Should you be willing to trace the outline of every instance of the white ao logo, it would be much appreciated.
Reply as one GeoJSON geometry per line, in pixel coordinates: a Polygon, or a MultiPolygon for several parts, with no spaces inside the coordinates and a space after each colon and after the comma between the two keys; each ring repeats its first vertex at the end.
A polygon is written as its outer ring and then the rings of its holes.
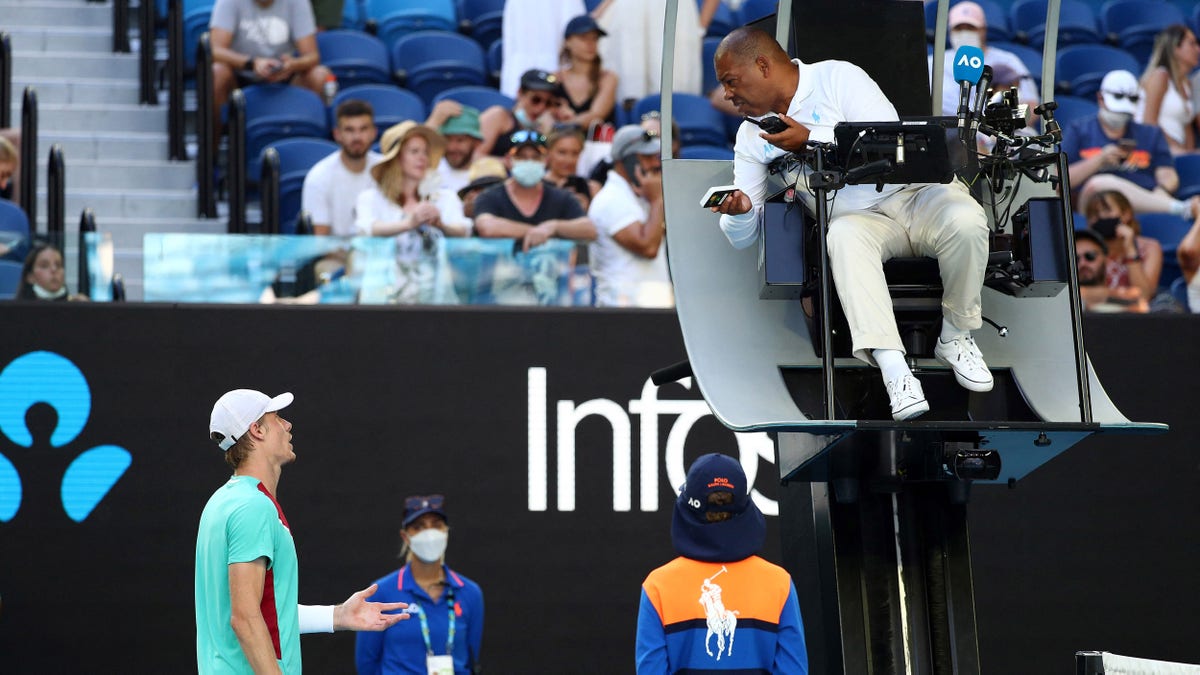
{"type": "Polygon", "coordinates": [[[965,65],[973,69],[982,69],[983,65],[983,60],[981,57],[964,53],[955,64],[955,66],[961,66],[965,65]]]}

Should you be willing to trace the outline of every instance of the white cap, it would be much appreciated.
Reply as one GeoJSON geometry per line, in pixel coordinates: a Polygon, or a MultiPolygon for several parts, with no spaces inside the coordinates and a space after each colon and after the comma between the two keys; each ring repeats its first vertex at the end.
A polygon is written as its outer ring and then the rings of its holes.
{"type": "Polygon", "coordinates": [[[1110,111],[1135,114],[1137,109],[1136,98],[1139,93],[1139,84],[1136,77],[1128,71],[1122,70],[1115,70],[1106,74],[1101,83],[1100,89],[1105,107],[1110,111]]]}
{"type": "Polygon", "coordinates": [[[291,393],[284,393],[272,398],[258,391],[246,389],[239,389],[226,392],[214,405],[210,419],[210,437],[217,442],[223,451],[232,447],[251,425],[265,414],[283,409],[292,403],[294,398],[291,393]]]}

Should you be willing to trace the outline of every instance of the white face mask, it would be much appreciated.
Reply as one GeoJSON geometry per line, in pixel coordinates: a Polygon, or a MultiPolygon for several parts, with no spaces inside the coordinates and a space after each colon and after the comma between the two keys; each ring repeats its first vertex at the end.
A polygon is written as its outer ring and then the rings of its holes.
{"type": "Polygon", "coordinates": [[[970,46],[978,48],[982,48],[981,32],[976,30],[958,30],[949,32],[949,41],[952,47],[956,49],[963,46],[970,46]]]}
{"type": "Polygon", "coordinates": [[[1107,127],[1113,129],[1124,129],[1134,117],[1131,113],[1123,112],[1117,112],[1102,108],[1098,112],[1099,120],[1107,127]]]}
{"type": "Polygon", "coordinates": [[[541,182],[545,175],[545,166],[541,160],[514,160],[512,170],[512,176],[517,183],[524,187],[532,187],[541,182]]]}
{"type": "Polygon", "coordinates": [[[434,563],[442,559],[448,543],[448,532],[434,528],[428,528],[409,538],[409,547],[417,558],[426,563],[434,563]]]}

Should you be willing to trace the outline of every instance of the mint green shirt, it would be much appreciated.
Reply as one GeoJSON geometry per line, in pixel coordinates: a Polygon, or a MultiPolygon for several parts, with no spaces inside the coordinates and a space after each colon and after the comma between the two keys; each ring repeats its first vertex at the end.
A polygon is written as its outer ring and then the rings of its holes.
{"type": "Polygon", "coordinates": [[[201,515],[196,543],[195,594],[198,670],[201,675],[253,673],[231,626],[231,605],[228,570],[229,564],[249,562],[265,556],[268,560],[261,608],[274,644],[277,658],[283,673],[298,674],[302,671],[298,619],[298,564],[293,540],[282,509],[256,478],[245,476],[234,476],[211,496],[201,515]]]}

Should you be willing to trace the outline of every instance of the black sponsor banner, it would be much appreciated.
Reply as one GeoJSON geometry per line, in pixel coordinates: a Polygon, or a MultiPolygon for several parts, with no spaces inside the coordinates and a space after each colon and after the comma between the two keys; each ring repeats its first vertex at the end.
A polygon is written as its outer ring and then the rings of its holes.
{"type": "MultiPolygon", "coordinates": [[[[445,493],[451,526],[448,563],[483,586],[487,605],[482,663],[489,673],[631,673],[639,584],[649,570],[674,556],[668,536],[673,489],[692,459],[709,450],[738,455],[753,477],[756,501],[770,514],[780,493],[769,444],[762,435],[734,435],[714,421],[692,385],[649,386],[649,371],[685,357],[676,319],[666,312],[106,306],[0,306],[5,338],[0,346],[0,639],[0,672],[186,672],[194,669],[193,568],[195,527],[205,500],[229,476],[218,449],[206,437],[211,403],[228,388],[249,387],[297,394],[285,417],[292,421],[298,462],[285,468],[278,493],[298,545],[302,602],[333,603],[395,569],[402,498],[409,494],[445,493]]],[[[1200,523],[1194,451],[1197,366],[1188,349],[1200,336],[1200,322],[1107,318],[1089,324],[1089,346],[1109,393],[1131,418],[1173,423],[1170,436],[1089,439],[1011,490],[976,489],[972,509],[979,620],[987,672],[1053,672],[1068,668],[1073,649],[1100,648],[1157,658],[1200,661],[1194,639],[1200,590],[1195,573],[1200,553],[1190,534],[1200,523]]],[[[305,668],[312,673],[353,672],[353,635],[305,636],[305,668]]],[[[776,518],[771,516],[766,558],[781,562],[776,518]]]]}

